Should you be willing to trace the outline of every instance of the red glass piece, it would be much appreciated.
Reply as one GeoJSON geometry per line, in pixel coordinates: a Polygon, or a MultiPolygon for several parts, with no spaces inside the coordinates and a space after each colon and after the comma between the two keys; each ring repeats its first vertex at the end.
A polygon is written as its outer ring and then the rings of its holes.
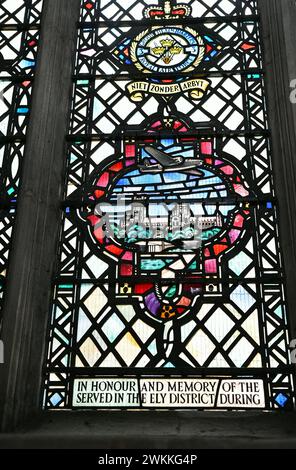
{"type": "Polygon", "coordinates": [[[206,274],[213,274],[217,272],[217,260],[215,259],[205,260],[205,270],[206,274]]]}
{"type": "Polygon", "coordinates": [[[164,11],[160,10],[151,10],[149,14],[150,14],[151,17],[156,16],[162,16],[164,15],[164,11]]]}
{"type": "Polygon", "coordinates": [[[104,196],[105,192],[101,190],[96,190],[94,194],[97,200],[98,199],[99,199],[104,196]]]}
{"type": "Polygon", "coordinates": [[[201,142],[201,154],[210,155],[212,155],[213,149],[212,144],[213,143],[208,141],[206,142],[201,142]]]}
{"type": "Polygon", "coordinates": [[[252,49],[255,49],[256,47],[256,45],[251,43],[244,43],[239,47],[245,51],[252,49]]]}
{"type": "Polygon", "coordinates": [[[94,226],[99,223],[101,219],[97,216],[95,215],[91,215],[87,217],[87,221],[88,219],[90,223],[94,226]]]}
{"type": "Polygon", "coordinates": [[[241,197],[245,197],[249,195],[249,192],[245,189],[243,185],[238,184],[234,184],[234,188],[235,192],[241,196],[241,197]]]}
{"type": "Polygon", "coordinates": [[[181,308],[179,307],[178,306],[177,311],[179,314],[183,314],[185,312],[185,308],[181,308]]]}
{"type": "Polygon", "coordinates": [[[215,255],[218,255],[224,251],[226,251],[224,250],[228,247],[226,246],[221,244],[217,244],[213,246],[215,255]]]}
{"type": "Polygon", "coordinates": [[[109,181],[109,173],[107,172],[105,172],[99,179],[97,183],[97,186],[100,187],[106,187],[108,185],[109,181]]]}
{"type": "Polygon", "coordinates": [[[171,13],[172,13],[173,16],[184,16],[186,13],[187,12],[183,9],[173,9],[171,13]]]}
{"type": "Polygon", "coordinates": [[[143,294],[149,290],[153,288],[153,284],[137,284],[136,283],[134,292],[137,294],[143,294]]]}
{"type": "Polygon", "coordinates": [[[185,306],[186,307],[190,306],[191,302],[191,300],[187,297],[183,296],[180,301],[179,301],[177,305],[181,306],[185,306]]]}
{"type": "Polygon", "coordinates": [[[130,252],[127,251],[122,257],[122,259],[128,261],[132,261],[133,259],[133,254],[134,253],[130,252]]]}
{"type": "Polygon", "coordinates": [[[242,215],[240,214],[238,214],[235,218],[234,225],[235,227],[239,227],[242,228],[244,223],[244,219],[242,215]]]}
{"type": "Polygon", "coordinates": [[[133,274],[133,266],[130,264],[122,264],[120,270],[121,275],[124,276],[132,276],[133,274]]]}
{"type": "Polygon", "coordinates": [[[207,257],[211,256],[210,255],[210,252],[208,248],[207,247],[204,251],[204,255],[207,257]]]}
{"type": "Polygon", "coordinates": [[[234,173],[234,169],[230,166],[228,165],[221,168],[221,169],[223,172],[224,173],[227,175],[232,175],[234,173]]]}
{"type": "Polygon", "coordinates": [[[115,245],[111,245],[107,247],[106,246],[106,250],[113,254],[117,256],[119,256],[123,253],[123,249],[120,248],[115,245]]]}
{"type": "Polygon", "coordinates": [[[117,163],[111,166],[109,169],[111,171],[117,172],[123,169],[123,165],[122,162],[118,162],[120,163],[117,163]]]}
{"type": "Polygon", "coordinates": [[[102,227],[99,227],[94,230],[94,235],[96,239],[99,243],[103,245],[106,239],[105,236],[105,232],[102,227]]]}
{"type": "Polygon", "coordinates": [[[136,150],[135,145],[132,145],[128,144],[127,146],[126,144],[125,150],[125,154],[127,158],[132,157],[132,158],[136,156],[136,150]]]}

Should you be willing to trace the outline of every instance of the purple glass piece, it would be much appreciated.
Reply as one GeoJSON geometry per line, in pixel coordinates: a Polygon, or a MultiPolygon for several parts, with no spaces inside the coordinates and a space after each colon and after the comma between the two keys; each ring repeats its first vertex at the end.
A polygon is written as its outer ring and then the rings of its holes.
{"type": "Polygon", "coordinates": [[[149,311],[155,316],[156,316],[161,306],[161,305],[155,294],[156,293],[150,293],[145,299],[145,303],[149,311]]]}

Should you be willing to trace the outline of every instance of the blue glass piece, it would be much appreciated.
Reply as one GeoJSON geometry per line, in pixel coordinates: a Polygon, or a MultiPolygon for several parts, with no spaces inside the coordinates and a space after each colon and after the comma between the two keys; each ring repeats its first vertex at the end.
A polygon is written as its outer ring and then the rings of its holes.
{"type": "Polygon", "coordinates": [[[155,339],[148,347],[149,352],[153,355],[155,355],[157,352],[157,348],[155,339]]]}
{"type": "Polygon", "coordinates": [[[152,184],[150,183],[156,184],[163,183],[159,174],[146,174],[132,179],[134,185],[135,184],[152,184]]]}
{"type": "Polygon", "coordinates": [[[26,68],[30,68],[35,67],[36,63],[36,62],[32,60],[22,59],[24,60],[20,61],[19,66],[24,69],[26,68]]]}
{"type": "Polygon", "coordinates": [[[62,400],[62,397],[57,393],[56,393],[50,398],[50,402],[51,402],[53,406],[57,406],[62,400]]]}
{"type": "Polygon", "coordinates": [[[187,180],[187,176],[186,174],[170,173],[165,173],[164,175],[164,179],[166,183],[180,182],[185,181],[187,180]]]}
{"type": "Polygon", "coordinates": [[[106,336],[108,340],[112,343],[116,340],[120,333],[124,330],[125,326],[124,324],[118,316],[114,313],[105,323],[102,328],[102,330],[106,336]]]}
{"type": "Polygon", "coordinates": [[[125,178],[121,179],[117,182],[117,185],[121,186],[125,186],[130,184],[130,183],[129,179],[125,178]]]}
{"type": "Polygon", "coordinates": [[[144,55],[149,53],[149,49],[145,48],[138,48],[137,52],[137,56],[140,57],[144,55]]]}
{"type": "Polygon", "coordinates": [[[163,269],[166,265],[165,261],[154,259],[149,259],[151,260],[146,260],[141,262],[141,269],[144,271],[152,271],[159,270],[163,269]]]}
{"type": "Polygon", "coordinates": [[[174,139],[170,139],[166,138],[168,139],[163,139],[161,140],[161,144],[165,147],[169,147],[173,145],[174,145],[175,142],[174,139]]]}
{"type": "Polygon", "coordinates": [[[284,408],[288,400],[288,397],[285,395],[281,393],[280,394],[279,393],[275,399],[276,403],[280,406],[284,408]]]}
{"type": "Polygon", "coordinates": [[[29,108],[25,107],[19,107],[21,108],[17,108],[17,114],[28,114],[29,110],[29,108]]]}
{"type": "Polygon", "coordinates": [[[142,174],[138,171],[140,170],[135,170],[133,171],[128,173],[129,178],[130,177],[135,176],[139,176],[142,174]]]}
{"type": "Polygon", "coordinates": [[[166,184],[165,186],[163,185],[158,186],[158,188],[161,192],[161,190],[165,190],[172,189],[172,190],[177,189],[184,189],[184,188],[183,184],[179,183],[181,184],[174,183],[176,184],[166,184]]]}
{"type": "Polygon", "coordinates": [[[259,79],[261,78],[261,74],[249,74],[247,75],[248,79],[259,79]]]}

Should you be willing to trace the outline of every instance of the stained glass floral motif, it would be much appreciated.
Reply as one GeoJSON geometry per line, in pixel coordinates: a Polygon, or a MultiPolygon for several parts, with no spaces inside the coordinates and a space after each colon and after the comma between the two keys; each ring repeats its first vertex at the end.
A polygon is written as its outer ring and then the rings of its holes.
{"type": "MultiPolygon", "coordinates": [[[[265,408],[292,407],[292,383],[289,367],[286,306],[283,280],[284,274],[278,232],[278,212],[272,172],[270,137],[266,104],[259,15],[256,1],[223,0],[207,2],[201,0],[159,1],[129,0],[125,2],[83,0],[81,5],[68,140],[67,173],[63,206],[64,210],[59,249],[59,262],[56,275],[46,370],[45,408],[86,408],[73,399],[78,380],[105,377],[136,377],[140,382],[148,377],[181,377],[213,378],[222,388],[224,379],[260,380],[265,408]]],[[[243,401],[227,408],[244,408],[252,406],[243,401]]],[[[213,400],[212,407],[222,408],[224,403],[213,400]]]]}

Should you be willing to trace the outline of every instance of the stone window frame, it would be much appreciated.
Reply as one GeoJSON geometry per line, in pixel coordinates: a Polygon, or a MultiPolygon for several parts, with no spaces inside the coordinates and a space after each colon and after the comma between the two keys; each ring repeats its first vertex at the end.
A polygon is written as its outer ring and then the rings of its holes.
{"type": "MultiPolygon", "coordinates": [[[[66,411],[59,413],[55,411],[42,411],[41,404],[42,372],[46,343],[46,338],[52,291],[52,279],[56,258],[56,249],[60,224],[61,198],[66,148],[66,141],[72,81],[72,67],[76,41],[76,28],[79,15],[80,0],[44,0],[38,67],[35,80],[31,117],[27,136],[20,194],[14,231],[4,306],[1,337],[5,347],[5,364],[0,365],[0,429],[12,436],[20,429],[29,431],[33,425],[46,435],[58,429],[71,430],[74,424],[74,434],[86,433],[90,422],[96,427],[98,434],[103,431],[103,422],[114,423],[114,435],[120,431],[116,423],[130,421],[134,426],[135,436],[145,423],[153,423],[153,430],[162,419],[156,412],[122,413],[119,418],[118,412],[84,412],[66,411]]],[[[296,200],[296,105],[290,102],[291,81],[296,78],[296,57],[294,49],[296,42],[296,0],[258,0],[262,22],[269,114],[272,136],[274,173],[280,212],[280,232],[286,275],[287,298],[292,339],[296,337],[296,220],[295,216],[296,200]]],[[[223,413],[215,412],[205,413],[167,411],[166,415],[178,435],[189,416],[198,428],[200,420],[196,416],[203,416],[201,423],[211,423],[213,417],[219,418],[223,413]]],[[[278,422],[280,427],[287,425],[281,415],[245,412],[244,419],[248,430],[248,423],[259,429],[260,423],[268,429],[271,423],[278,422]]],[[[222,423],[235,426],[236,414],[230,419],[223,419],[222,423]]],[[[165,434],[165,421],[158,431],[165,434]]],[[[292,413],[294,420],[296,413],[292,413]]]]}

